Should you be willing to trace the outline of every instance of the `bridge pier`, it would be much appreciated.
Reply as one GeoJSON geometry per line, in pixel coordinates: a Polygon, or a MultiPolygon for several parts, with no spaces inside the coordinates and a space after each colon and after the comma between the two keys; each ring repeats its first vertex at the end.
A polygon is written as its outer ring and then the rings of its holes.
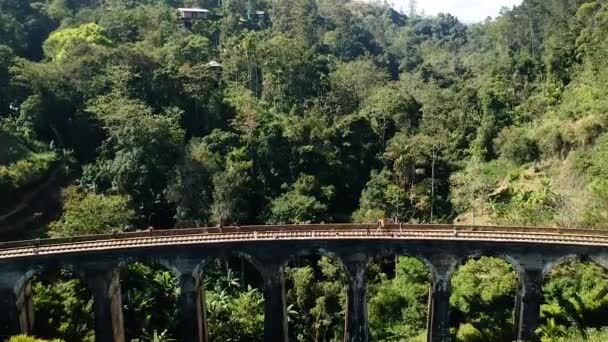
{"type": "Polygon", "coordinates": [[[512,335],[516,341],[519,335],[520,318],[521,312],[522,293],[521,284],[518,287],[516,291],[514,302],[513,319],[513,328],[512,335]]]}
{"type": "Polygon", "coordinates": [[[22,269],[9,271],[0,275],[0,342],[14,335],[21,334],[33,334],[34,318],[33,303],[31,282],[20,283],[25,273],[22,269]]]}
{"type": "Polygon", "coordinates": [[[427,342],[447,342],[451,341],[449,332],[450,324],[450,315],[449,300],[451,293],[450,288],[448,284],[449,280],[440,279],[435,281],[430,290],[429,297],[429,307],[427,319],[427,342]]]}
{"type": "Polygon", "coordinates": [[[369,330],[366,293],[367,289],[367,283],[365,277],[367,263],[364,259],[363,261],[346,261],[344,265],[347,271],[349,280],[347,296],[346,316],[345,327],[345,334],[344,338],[345,342],[367,342],[369,339],[369,330]]]}
{"type": "Polygon", "coordinates": [[[13,290],[13,289],[0,289],[0,308],[3,308],[0,311],[0,342],[7,341],[10,336],[20,334],[22,329],[20,322],[20,315],[17,304],[17,299],[13,290]]]}
{"type": "Polygon", "coordinates": [[[519,302],[516,306],[517,312],[515,313],[516,317],[517,331],[517,341],[538,341],[539,339],[535,332],[537,328],[540,313],[542,278],[542,270],[525,270],[521,282],[520,288],[517,298],[519,302]]]}
{"type": "Polygon", "coordinates": [[[16,306],[19,317],[19,322],[21,333],[31,335],[33,334],[35,319],[33,303],[33,299],[32,286],[31,281],[28,281],[19,292],[16,297],[16,306]]]}
{"type": "Polygon", "coordinates": [[[84,277],[93,295],[94,301],[95,340],[98,342],[125,342],[120,281],[119,268],[101,269],[93,268],[84,268],[84,277]]]}
{"type": "Polygon", "coordinates": [[[198,262],[192,264],[188,263],[179,267],[181,273],[178,277],[181,293],[179,300],[179,341],[184,342],[205,342],[209,341],[208,330],[204,297],[204,291],[202,288],[202,277],[199,271],[198,262]]]}
{"type": "Polygon", "coordinates": [[[261,272],[264,282],[265,315],[264,316],[264,341],[288,342],[288,337],[287,309],[285,291],[285,282],[283,268],[280,264],[272,263],[263,265],[261,272]]]}

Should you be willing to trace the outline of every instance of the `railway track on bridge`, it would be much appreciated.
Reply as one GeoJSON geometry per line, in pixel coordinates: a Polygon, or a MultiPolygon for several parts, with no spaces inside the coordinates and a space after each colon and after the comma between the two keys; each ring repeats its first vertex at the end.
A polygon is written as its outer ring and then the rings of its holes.
{"type": "Polygon", "coordinates": [[[608,232],[593,230],[515,227],[464,226],[442,225],[393,225],[380,228],[374,225],[295,225],[291,226],[254,226],[152,231],[42,240],[0,243],[0,260],[25,258],[35,256],[73,254],[106,251],[201,245],[271,241],[360,240],[467,241],[502,243],[522,243],[556,245],[568,245],[608,247],[608,232]]]}

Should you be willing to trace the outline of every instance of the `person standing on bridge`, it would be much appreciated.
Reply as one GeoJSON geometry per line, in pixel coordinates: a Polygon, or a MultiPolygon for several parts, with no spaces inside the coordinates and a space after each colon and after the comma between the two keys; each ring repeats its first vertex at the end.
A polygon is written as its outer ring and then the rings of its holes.
{"type": "Polygon", "coordinates": [[[385,224],[386,220],[384,216],[378,220],[378,231],[385,227],[385,224]]]}

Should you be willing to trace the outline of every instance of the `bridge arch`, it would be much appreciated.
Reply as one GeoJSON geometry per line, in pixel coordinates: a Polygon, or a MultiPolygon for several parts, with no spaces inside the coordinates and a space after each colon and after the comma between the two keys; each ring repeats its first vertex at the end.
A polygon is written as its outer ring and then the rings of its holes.
{"type": "Polygon", "coordinates": [[[486,340],[517,340],[519,315],[521,309],[519,305],[521,289],[525,286],[526,274],[521,262],[516,256],[498,251],[477,250],[473,252],[460,255],[450,266],[445,279],[445,284],[451,297],[459,299],[455,303],[460,303],[450,309],[452,318],[448,320],[452,328],[456,328],[459,334],[465,322],[479,322],[472,325],[481,332],[486,340]],[[490,303],[481,296],[476,299],[469,298],[467,293],[462,293],[463,285],[472,284],[480,289],[493,287],[484,274],[478,274],[479,270],[487,269],[489,264],[480,262],[484,259],[502,271],[498,273],[487,272],[496,276],[496,280],[501,279],[509,279],[507,284],[511,285],[511,279],[513,280],[512,287],[501,287],[501,291],[493,292],[490,303]],[[489,331],[478,315],[482,312],[492,316],[500,322],[500,329],[489,331]],[[477,303],[477,312],[472,312],[468,306],[472,303],[477,303]],[[470,266],[467,271],[476,273],[459,273],[465,270],[465,266],[470,266]],[[509,275],[508,278],[502,278],[506,274],[512,274],[514,279],[509,275]]]}
{"type": "Polygon", "coordinates": [[[571,253],[560,256],[556,256],[546,263],[543,269],[543,275],[540,288],[542,303],[548,303],[557,304],[561,309],[559,314],[548,312],[541,323],[546,324],[549,319],[553,319],[567,328],[574,326],[581,330],[592,329],[602,330],[606,325],[606,315],[608,308],[600,303],[605,290],[605,285],[603,281],[608,274],[608,256],[604,253],[583,253],[577,254],[571,253]],[[570,293],[578,293],[575,298],[569,297],[570,293]],[[579,319],[584,316],[584,320],[579,319]],[[578,302],[575,306],[574,302],[578,302]]]}
{"type": "Polygon", "coordinates": [[[597,264],[601,266],[606,270],[608,270],[608,255],[603,255],[605,254],[599,255],[595,255],[593,254],[587,257],[588,260],[597,264]]]}
{"type": "Polygon", "coordinates": [[[267,268],[267,266],[264,261],[257,256],[249,252],[241,250],[234,250],[225,253],[217,254],[206,256],[202,262],[198,265],[197,270],[200,275],[203,279],[207,278],[208,268],[211,267],[213,262],[218,260],[233,261],[238,260],[242,262],[241,266],[248,265],[252,267],[256,274],[258,274],[261,279],[263,275],[267,268]]]}
{"type": "Polygon", "coordinates": [[[219,255],[206,255],[208,254],[199,255],[195,258],[189,257],[185,259],[178,255],[176,256],[163,254],[159,255],[152,255],[148,254],[138,255],[138,254],[122,256],[118,259],[116,266],[118,268],[122,268],[130,264],[135,263],[154,264],[161,265],[172,273],[174,277],[179,278],[187,275],[198,276],[209,261],[217,257],[223,257],[225,254],[219,255]]]}
{"type": "Polygon", "coordinates": [[[235,248],[224,252],[211,253],[205,257],[204,263],[200,266],[200,290],[203,324],[208,335],[208,340],[224,340],[228,339],[245,340],[255,339],[258,333],[264,333],[264,322],[268,313],[265,309],[268,298],[266,297],[264,272],[269,272],[266,264],[257,255],[246,249],[235,248]],[[226,336],[226,330],[219,327],[227,324],[225,321],[227,317],[232,317],[232,330],[241,335],[226,336]],[[250,329],[240,329],[244,311],[254,319],[251,321],[250,329]],[[238,310],[234,310],[235,303],[239,303],[238,310]],[[218,284],[222,284],[222,290],[218,291],[218,284]],[[225,305],[213,305],[219,302],[225,305]],[[240,301],[244,298],[249,298],[245,301],[240,301]]]}
{"type": "Polygon", "coordinates": [[[577,262],[582,262],[590,260],[587,256],[583,256],[575,254],[566,254],[568,255],[561,256],[553,259],[545,264],[542,271],[542,280],[543,282],[548,278],[552,271],[561,266],[568,263],[577,262]]]}
{"type": "Polygon", "coordinates": [[[570,263],[583,263],[588,262],[593,263],[599,266],[608,271],[608,254],[577,254],[571,253],[564,255],[555,257],[548,262],[545,263],[542,270],[542,280],[545,281],[552,271],[561,266],[570,263]]]}
{"type": "Polygon", "coordinates": [[[342,250],[325,247],[316,247],[301,247],[296,250],[288,252],[282,255],[280,255],[274,257],[279,258],[279,262],[282,266],[286,266],[291,263],[294,263],[298,258],[305,257],[312,257],[317,256],[326,257],[340,262],[341,268],[342,266],[346,272],[344,257],[343,259],[344,254],[342,250]]]}
{"type": "Polygon", "coordinates": [[[38,265],[29,268],[24,272],[22,276],[20,276],[14,285],[13,290],[14,294],[20,294],[27,285],[37,274],[40,274],[47,270],[51,269],[45,265],[38,265]]]}
{"type": "Polygon", "coordinates": [[[368,253],[368,260],[367,267],[369,267],[374,260],[395,256],[411,257],[420,261],[426,266],[430,273],[432,283],[440,280],[440,276],[438,270],[436,266],[427,255],[416,251],[413,251],[407,248],[402,248],[398,247],[396,248],[384,248],[380,250],[368,253]]]}
{"type": "MultiPolygon", "coordinates": [[[[34,297],[39,287],[33,285],[39,282],[44,285],[42,289],[46,290],[48,284],[60,281],[77,281],[72,284],[77,293],[83,296],[75,296],[84,301],[85,305],[89,300],[95,302],[94,291],[84,272],[77,264],[68,262],[50,262],[44,263],[27,265],[16,279],[12,290],[14,295],[17,300],[17,305],[22,332],[28,334],[51,338],[59,336],[44,336],[50,333],[55,334],[59,333],[56,325],[48,324],[48,321],[39,319],[38,315],[46,310],[51,310],[51,312],[57,309],[52,306],[39,305],[34,305],[34,297]]],[[[90,316],[85,315],[77,315],[74,319],[94,332],[98,327],[94,319],[93,312],[89,312],[90,316]]],[[[76,305],[71,307],[72,309],[79,308],[84,311],[80,313],[86,313],[86,305],[82,306],[76,305]]],[[[47,295],[54,296],[61,296],[61,292],[48,292],[47,295]]],[[[2,310],[9,310],[9,308],[2,308],[2,310]]]]}
{"type": "Polygon", "coordinates": [[[83,271],[83,268],[78,263],[54,261],[54,262],[39,263],[28,265],[21,270],[21,275],[14,283],[13,290],[15,294],[19,294],[36,275],[40,275],[49,272],[60,270],[66,270],[71,272],[74,277],[80,280],[89,287],[86,281],[86,276],[83,271]]]}
{"type": "Polygon", "coordinates": [[[429,328],[429,320],[432,315],[430,305],[434,284],[441,282],[434,265],[426,256],[406,248],[386,248],[370,253],[366,268],[366,283],[368,287],[366,300],[369,314],[369,334],[373,340],[383,340],[391,338],[390,331],[407,323],[412,323],[409,330],[412,336],[421,334],[429,328]],[[402,291],[404,287],[411,286],[407,291],[402,291]]]}
{"type": "MultiPolygon", "coordinates": [[[[454,274],[461,266],[465,265],[468,261],[473,260],[479,259],[483,257],[488,257],[500,259],[506,262],[512,266],[519,281],[521,282],[525,275],[525,270],[521,262],[517,257],[507,253],[499,251],[482,250],[478,250],[473,252],[457,256],[453,263],[449,267],[445,277],[446,281],[451,284],[451,278],[452,280],[454,274]]],[[[451,286],[450,284],[447,285],[451,286]]]]}
{"type": "Polygon", "coordinates": [[[334,339],[344,339],[347,330],[349,313],[354,309],[348,303],[352,296],[353,285],[361,276],[364,270],[358,266],[367,261],[367,257],[357,253],[352,253],[358,263],[353,263],[349,255],[339,248],[328,248],[328,246],[304,246],[295,250],[288,251],[280,262],[285,284],[285,306],[298,313],[287,322],[287,340],[295,340],[300,333],[312,338],[313,334],[318,334],[323,340],[334,339]],[[317,309],[324,308],[317,314],[313,315],[310,307],[302,304],[309,298],[319,298],[316,296],[323,296],[323,303],[319,302],[312,303],[317,309]],[[323,284],[333,284],[327,287],[323,284]]]}
{"type": "Polygon", "coordinates": [[[172,338],[178,337],[178,326],[174,318],[179,308],[179,301],[181,286],[175,267],[164,259],[144,256],[125,258],[118,264],[116,269],[120,279],[119,284],[120,289],[118,295],[121,306],[120,314],[122,318],[122,325],[125,339],[129,341],[142,338],[142,332],[152,333],[152,328],[164,331],[172,338]]]}

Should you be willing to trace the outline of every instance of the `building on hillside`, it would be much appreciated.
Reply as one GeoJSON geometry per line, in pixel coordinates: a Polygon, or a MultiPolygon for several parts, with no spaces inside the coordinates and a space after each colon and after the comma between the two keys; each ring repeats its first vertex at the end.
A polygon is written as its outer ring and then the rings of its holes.
{"type": "Polygon", "coordinates": [[[205,65],[209,68],[216,70],[220,69],[221,71],[222,65],[222,64],[214,60],[213,60],[209,62],[205,65]]]}
{"type": "Polygon", "coordinates": [[[265,11],[261,11],[257,10],[259,11],[255,11],[255,15],[261,20],[263,20],[266,16],[266,15],[265,11]]]}
{"type": "Polygon", "coordinates": [[[197,20],[201,19],[204,20],[209,19],[210,15],[210,11],[206,9],[198,8],[178,8],[178,12],[180,13],[180,17],[181,19],[186,21],[197,20]]]}

